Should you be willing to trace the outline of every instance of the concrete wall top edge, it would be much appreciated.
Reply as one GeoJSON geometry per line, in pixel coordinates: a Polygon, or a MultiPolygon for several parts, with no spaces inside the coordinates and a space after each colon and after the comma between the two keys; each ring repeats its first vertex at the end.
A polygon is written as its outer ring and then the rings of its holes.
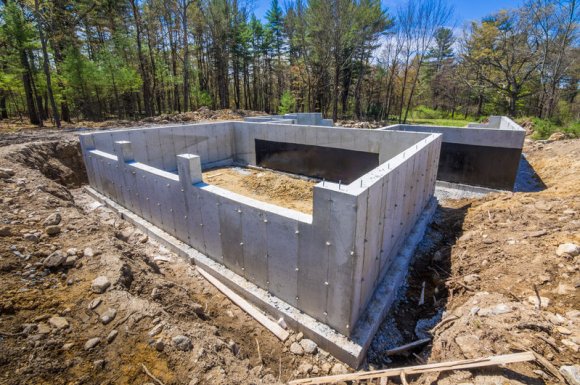
{"type": "Polygon", "coordinates": [[[217,186],[208,184],[204,182],[200,182],[193,185],[196,187],[208,191],[216,195],[235,203],[252,207],[263,211],[299,222],[308,224],[312,224],[312,215],[305,214],[297,211],[254,199],[222,188],[217,186]]]}

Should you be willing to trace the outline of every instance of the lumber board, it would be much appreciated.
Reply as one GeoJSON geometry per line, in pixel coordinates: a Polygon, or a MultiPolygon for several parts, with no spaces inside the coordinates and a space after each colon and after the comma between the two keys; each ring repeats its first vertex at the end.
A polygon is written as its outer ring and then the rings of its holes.
{"type": "Polygon", "coordinates": [[[198,266],[197,268],[200,274],[208,281],[233,302],[237,305],[275,335],[282,341],[284,341],[289,337],[289,333],[279,325],[253,306],[247,301],[227,287],[214,277],[202,269],[198,266]]]}
{"type": "Polygon", "coordinates": [[[438,372],[468,369],[522,362],[535,361],[537,356],[532,352],[524,352],[511,354],[494,356],[483,358],[463,360],[438,363],[398,368],[354,373],[348,374],[294,380],[289,382],[290,385],[307,384],[323,384],[334,383],[344,381],[356,381],[390,377],[400,377],[402,373],[406,376],[416,374],[432,372],[438,372]]]}

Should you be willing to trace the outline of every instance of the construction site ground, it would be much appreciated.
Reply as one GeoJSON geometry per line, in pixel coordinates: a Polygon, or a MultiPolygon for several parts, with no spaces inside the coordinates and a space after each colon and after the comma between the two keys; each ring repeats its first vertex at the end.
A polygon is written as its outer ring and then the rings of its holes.
{"type": "MultiPolygon", "coordinates": [[[[49,130],[19,130],[11,127],[0,134],[0,384],[244,384],[283,383],[292,379],[353,371],[320,349],[304,350],[303,335],[293,333],[287,342],[282,342],[213,287],[188,263],[183,261],[95,201],[82,189],[87,182],[76,132],[49,130]]],[[[563,252],[562,244],[580,244],[580,142],[576,140],[534,142],[527,139],[523,152],[546,188],[539,192],[493,193],[481,198],[442,201],[418,251],[398,303],[374,339],[363,370],[411,365],[532,350],[543,356],[556,369],[580,362],[579,255],[563,252]],[[431,342],[403,355],[386,355],[387,350],[422,338],[431,338],[431,342]]],[[[272,176],[278,173],[230,168],[205,172],[218,186],[243,190],[245,194],[290,207],[305,212],[312,210],[310,181],[286,177],[307,187],[295,190],[272,176]]],[[[503,367],[429,374],[406,378],[411,384],[559,384],[548,368],[530,362],[503,367]]]]}

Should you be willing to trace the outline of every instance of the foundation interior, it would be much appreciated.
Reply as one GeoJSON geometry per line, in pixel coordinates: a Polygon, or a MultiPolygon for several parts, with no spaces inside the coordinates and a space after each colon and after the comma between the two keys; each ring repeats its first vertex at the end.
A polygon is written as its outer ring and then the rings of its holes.
{"type": "Polygon", "coordinates": [[[247,197],[308,214],[312,214],[313,208],[313,187],[318,181],[314,179],[295,176],[267,169],[248,168],[244,167],[229,166],[205,170],[203,173],[203,181],[208,184],[214,185],[247,197]]]}

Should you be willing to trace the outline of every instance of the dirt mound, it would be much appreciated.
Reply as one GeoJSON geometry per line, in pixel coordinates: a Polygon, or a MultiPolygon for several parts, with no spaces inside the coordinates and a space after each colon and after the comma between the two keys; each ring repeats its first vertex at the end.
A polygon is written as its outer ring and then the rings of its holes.
{"type": "Polygon", "coordinates": [[[283,173],[270,171],[265,169],[261,170],[233,167],[225,167],[210,170],[204,173],[204,180],[206,183],[213,184],[239,194],[284,207],[311,214],[313,207],[313,187],[317,182],[288,175],[283,173]]]}
{"type": "Polygon", "coordinates": [[[74,188],[86,184],[88,180],[81,152],[79,141],[75,139],[67,139],[69,140],[53,141],[38,143],[30,143],[23,146],[8,155],[7,159],[24,165],[29,168],[39,170],[43,175],[56,182],[67,187],[74,188]]]}

